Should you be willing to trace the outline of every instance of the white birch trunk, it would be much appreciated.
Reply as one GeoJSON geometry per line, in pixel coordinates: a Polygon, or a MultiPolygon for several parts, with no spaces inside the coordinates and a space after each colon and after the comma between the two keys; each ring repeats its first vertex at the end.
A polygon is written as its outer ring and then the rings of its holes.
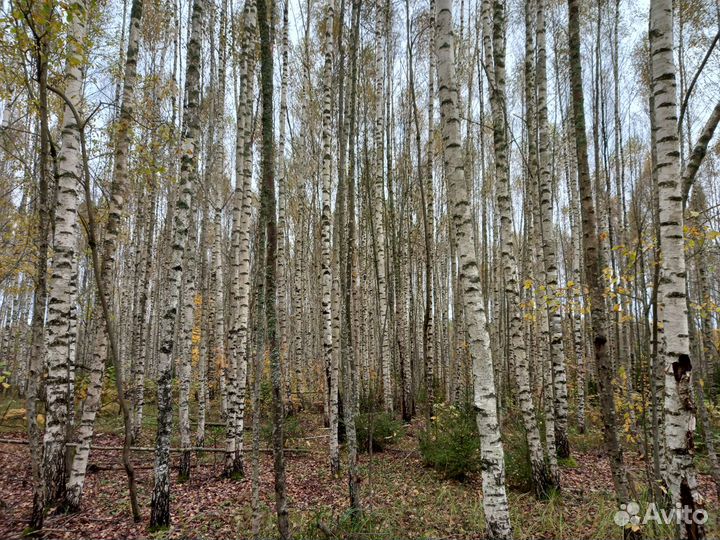
{"type": "Polygon", "coordinates": [[[194,0],[192,6],[191,29],[188,51],[187,69],[185,85],[186,95],[181,143],[181,163],[180,174],[176,188],[177,192],[170,241],[171,250],[168,271],[166,292],[167,296],[162,308],[162,319],[158,365],[158,419],[154,470],[155,482],[152,494],[150,528],[168,527],[170,523],[170,440],[172,426],[172,375],[171,362],[174,348],[176,319],[178,314],[179,296],[184,267],[184,254],[187,246],[190,227],[190,216],[194,195],[197,172],[197,161],[200,148],[200,135],[198,115],[200,84],[200,65],[204,0],[194,0]]]}
{"type": "Polygon", "coordinates": [[[448,179],[453,221],[456,232],[457,249],[460,262],[460,278],[471,357],[473,362],[474,402],[481,441],[481,452],[484,465],[482,472],[483,502],[489,537],[499,539],[512,538],[505,481],[504,455],[497,415],[497,398],[495,392],[495,383],[486,324],[486,316],[474,246],[474,231],[465,179],[457,102],[458,97],[455,76],[454,53],[454,38],[452,26],[452,0],[438,0],[437,5],[437,38],[438,77],[445,166],[448,179]]]}
{"type": "Polygon", "coordinates": [[[570,454],[567,432],[568,398],[562,329],[562,321],[560,297],[558,293],[558,274],[553,223],[553,209],[552,182],[550,173],[547,96],[546,44],[545,33],[545,0],[538,0],[537,9],[537,85],[538,145],[542,242],[545,273],[545,294],[548,298],[547,307],[549,313],[550,331],[550,349],[552,365],[555,423],[555,438],[558,457],[567,458],[570,454]]]}
{"type": "Polygon", "coordinates": [[[386,411],[393,411],[392,379],[391,374],[391,354],[389,344],[389,316],[387,291],[385,239],[385,212],[384,197],[385,183],[384,164],[385,160],[384,135],[384,70],[383,66],[385,33],[384,20],[384,11],[382,3],[378,0],[376,7],[376,22],[375,35],[376,39],[375,62],[375,88],[376,92],[374,137],[375,153],[375,178],[373,184],[373,213],[372,217],[373,221],[376,260],[377,288],[379,307],[380,353],[380,362],[383,391],[383,406],[386,411]]]}
{"type": "MultiPolygon", "coordinates": [[[[140,20],[142,16],[143,0],[134,0],[132,4],[123,84],[121,110],[118,122],[117,142],[114,151],[114,166],[108,217],[105,229],[102,251],[102,281],[108,285],[113,270],[127,187],[127,169],[129,141],[129,130],[134,108],[134,100],[140,20]]],[[[106,362],[107,340],[104,325],[96,331],[90,369],[90,378],[87,396],[83,404],[80,424],[78,430],[76,451],[67,485],[66,503],[67,509],[77,509],[80,503],[94,430],[94,422],[101,403],[102,381],[106,362]]],[[[109,286],[105,286],[110,304],[109,286]]]]}
{"type": "Polygon", "coordinates": [[[60,151],[57,159],[58,179],[52,264],[49,272],[48,289],[48,310],[46,326],[46,414],[43,462],[46,504],[62,500],[65,494],[66,471],[65,460],[68,416],[74,408],[74,367],[77,332],[77,319],[76,304],[78,264],[77,248],[78,226],[79,182],[82,176],[82,161],[80,143],[80,130],[70,104],[79,111],[82,99],[84,50],[87,16],[87,8],[84,0],[76,0],[67,7],[73,14],[69,25],[65,69],[65,83],[64,94],[70,103],[65,105],[63,114],[60,151]]]}
{"type": "MultiPolygon", "coordinates": [[[[234,242],[238,242],[237,253],[233,262],[235,266],[233,277],[233,295],[237,295],[234,319],[231,323],[231,334],[229,338],[231,363],[236,371],[236,382],[235,403],[231,405],[235,416],[235,441],[231,444],[228,435],[228,448],[233,445],[235,454],[232,470],[235,474],[243,475],[243,449],[244,419],[248,360],[250,349],[248,343],[248,323],[250,280],[250,232],[253,202],[252,186],[252,115],[254,99],[253,95],[255,66],[256,21],[257,17],[255,2],[251,0],[246,6],[244,35],[245,93],[241,98],[239,117],[241,121],[242,135],[238,137],[236,152],[236,161],[237,169],[235,197],[241,197],[240,216],[237,215],[237,207],[233,209],[234,242]],[[237,186],[242,182],[242,191],[238,193],[237,186]]],[[[226,461],[226,473],[230,464],[226,461]]]]}
{"type": "Polygon", "coordinates": [[[326,7],[326,13],[324,43],[324,61],[323,72],[322,147],[321,232],[322,255],[321,262],[322,312],[323,356],[325,365],[329,367],[330,374],[329,387],[330,453],[330,462],[331,474],[337,475],[340,469],[338,436],[338,359],[333,349],[332,295],[333,291],[333,281],[331,263],[331,196],[333,161],[332,157],[333,149],[331,140],[332,124],[332,76],[333,48],[332,32],[334,20],[333,2],[329,1],[326,7]]]}
{"type": "MultiPolygon", "coordinates": [[[[664,398],[667,468],[666,479],[673,503],[678,503],[692,512],[703,507],[703,500],[698,488],[694,457],[695,408],[692,384],[692,367],[687,312],[686,281],[686,268],[683,221],[682,178],[680,173],[679,146],[677,131],[676,74],[673,53],[673,8],[671,0],[652,0],[650,7],[650,50],[652,66],[652,90],[654,95],[655,137],[657,153],[656,170],[660,212],[659,221],[660,227],[661,271],[658,301],[661,305],[664,341],[665,390],[664,398]]],[[[692,522],[681,524],[678,531],[681,538],[705,538],[704,526],[692,522]]]]}
{"type": "Polygon", "coordinates": [[[195,279],[195,252],[197,248],[193,224],[194,220],[191,213],[188,237],[190,241],[185,251],[183,271],[182,304],[179,356],[178,368],[179,376],[179,415],[180,447],[185,450],[181,453],[179,476],[180,482],[189,479],[190,473],[190,456],[191,436],[189,409],[192,355],[193,349],[192,335],[195,322],[195,298],[196,294],[195,279]]]}

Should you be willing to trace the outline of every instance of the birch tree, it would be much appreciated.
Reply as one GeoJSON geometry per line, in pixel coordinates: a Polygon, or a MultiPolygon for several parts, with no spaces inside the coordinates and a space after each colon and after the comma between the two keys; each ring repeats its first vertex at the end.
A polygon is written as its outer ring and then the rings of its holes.
{"type": "Polygon", "coordinates": [[[480,281],[474,248],[474,236],[462,156],[457,102],[458,94],[455,72],[455,42],[452,21],[452,0],[437,0],[437,38],[436,49],[444,158],[451,204],[453,225],[455,229],[458,255],[460,262],[460,281],[473,367],[474,404],[481,441],[481,452],[485,466],[482,471],[483,503],[489,536],[493,538],[512,538],[505,481],[505,469],[503,448],[498,423],[494,375],[489,345],[484,304],[480,288],[480,281]]]}
{"type": "MultiPolygon", "coordinates": [[[[661,262],[658,298],[663,326],[665,375],[664,382],[665,441],[667,453],[667,468],[666,479],[673,503],[679,503],[692,513],[703,507],[703,499],[698,490],[697,478],[693,457],[694,453],[695,407],[692,387],[693,365],[690,356],[690,342],[687,313],[685,249],[683,227],[682,175],[680,169],[676,93],[676,76],[673,52],[673,5],[669,0],[652,0],[650,6],[650,49],[654,106],[653,110],[657,160],[655,167],[658,188],[661,262]]],[[[704,525],[691,521],[680,525],[678,533],[681,538],[705,538],[704,525]]]]}
{"type": "Polygon", "coordinates": [[[280,354],[277,333],[277,310],[276,287],[277,252],[277,225],[275,191],[275,158],[273,88],[273,63],[270,23],[272,19],[272,10],[264,0],[257,0],[257,12],[260,42],[261,95],[262,107],[261,219],[260,225],[264,227],[266,243],[264,291],[265,299],[266,349],[270,357],[272,386],[273,458],[275,496],[275,507],[281,540],[291,539],[288,516],[285,474],[284,435],[284,407],[281,378],[280,354]]]}
{"type": "Polygon", "coordinates": [[[331,193],[333,162],[332,156],[333,152],[331,140],[332,120],[331,102],[332,98],[332,77],[333,47],[332,32],[334,21],[334,10],[331,2],[327,3],[325,16],[323,81],[322,138],[321,240],[322,246],[321,281],[322,287],[323,345],[324,360],[330,371],[329,383],[330,453],[330,467],[333,475],[337,475],[340,468],[338,438],[338,373],[337,356],[333,351],[332,306],[331,297],[332,293],[331,242],[331,193]]]}
{"type": "Polygon", "coordinates": [[[629,493],[622,449],[617,436],[616,413],[612,387],[612,364],[607,351],[607,316],[605,308],[604,288],[601,282],[602,254],[599,244],[597,230],[598,230],[589,169],[584,112],[584,99],[582,81],[582,62],[580,52],[580,37],[579,2],[575,0],[568,0],[569,20],[569,60],[575,146],[578,172],[579,195],[581,202],[581,211],[583,242],[583,256],[587,286],[589,290],[593,339],[594,359],[597,367],[606,451],[610,457],[614,485],[618,501],[628,501],[629,493]]]}
{"type": "Polygon", "coordinates": [[[375,25],[376,43],[375,54],[375,92],[374,129],[373,133],[375,157],[374,165],[375,169],[372,195],[373,199],[372,216],[374,231],[375,267],[377,279],[379,318],[378,322],[380,335],[380,365],[382,377],[383,405],[386,411],[393,411],[393,402],[391,368],[391,356],[389,344],[389,329],[390,325],[387,293],[385,235],[386,226],[385,219],[385,183],[384,106],[384,39],[385,34],[384,19],[384,8],[381,0],[376,0],[375,25]]]}
{"type": "MultiPolygon", "coordinates": [[[[143,0],[133,0],[131,11],[123,80],[121,106],[117,128],[117,141],[114,150],[114,165],[108,214],[102,247],[102,267],[100,279],[107,284],[113,270],[127,189],[128,175],[127,171],[130,125],[134,109],[135,84],[137,73],[137,66],[139,31],[143,8],[143,0]]],[[[66,498],[66,508],[77,509],[82,495],[89,457],[90,447],[94,433],[95,421],[100,405],[107,348],[106,333],[101,326],[96,335],[90,370],[90,381],[86,398],[83,403],[80,423],[77,438],[78,442],[69,477],[66,498]]]]}
{"type": "Polygon", "coordinates": [[[548,298],[547,307],[549,311],[551,334],[552,379],[553,385],[555,424],[555,439],[558,457],[565,458],[569,457],[570,451],[567,432],[568,400],[562,329],[562,318],[558,287],[558,268],[555,247],[555,234],[553,224],[553,199],[550,167],[547,98],[546,42],[545,33],[545,13],[546,9],[544,0],[537,0],[537,104],[539,173],[542,243],[545,283],[545,293],[548,298]]]}
{"type": "Polygon", "coordinates": [[[174,347],[175,326],[178,313],[180,292],[184,268],[184,257],[189,235],[191,205],[194,197],[200,139],[197,111],[200,87],[200,63],[204,0],[194,0],[192,6],[191,27],[185,81],[185,94],[183,131],[181,139],[181,164],[171,232],[171,250],[167,281],[167,302],[163,309],[158,365],[158,417],[154,472],[155,482],[152,494],[150,527],[156,529],[170,526],[170,439],[172,424],[172,367],[171,363],[174,347]]]}
{"type": "Polygon", "coordinates": [[[82,167],[78,126],[71,107],[79,111],[83,95],[83,83],[84,47],[87,18],[87,8],[83,0],[69,4],[70,21],[64,74],[65,84],[64,93],[69,101],[64,110],[61,139],[61,147],[58,157],[58,179],[52,262],[48,283],[48,311],[46,327],[46,417],[44,439],[43,470],[46,493],[46,504],[62,501],[65,495],[66,475],[65,459],[68,430],[68,417],[74,406],[75,354],[77,334],[76,302],[78,263],[77,247],[78,239],[78,193],[82,167]]]}

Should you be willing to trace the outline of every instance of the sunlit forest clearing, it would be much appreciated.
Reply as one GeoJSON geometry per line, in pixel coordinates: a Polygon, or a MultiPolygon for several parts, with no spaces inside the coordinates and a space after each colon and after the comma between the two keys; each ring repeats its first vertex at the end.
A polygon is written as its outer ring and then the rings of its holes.
{"type": "Polygon", "coordinates": [[[720,539],[717,510],[720,491],[720,166],[720,3],[716,0],[587,0],[0,0],[0,538],[537,538],[720,539]]]}

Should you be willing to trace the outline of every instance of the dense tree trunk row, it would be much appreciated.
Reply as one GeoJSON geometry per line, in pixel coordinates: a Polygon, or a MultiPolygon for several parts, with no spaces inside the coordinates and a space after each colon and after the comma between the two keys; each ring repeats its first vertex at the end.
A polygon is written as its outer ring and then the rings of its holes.
{"type": "MultiPolygon", "coordinates": [[[[651,0],[648,33],[634,40],[628,8],[620,3],[526,0],[518,14],[503,0],[444,0],[291,2],[195,0],[168,5],[127,2],[112,64],[105,49],[118,22],[105,20],[101,6],[78,0],[63,4],[20,1],[2,23],[17,52],[1,51],[0,189],[0,264],[0,380],[25,400],[32,461],[34,529],[52,508],[80,511],[97,422],[109,401],[123,414],[124,460],[134,517],[139,519],[129,447],[148,438],[147,425],[156,423],[151,528],[171,525],[172,447],[180,447],[178,481],[193,476],[194,447],[206,445],[208,426],[222,426],[223,477],[236,481],[252,470],[255,533],[259,534],[261,433],[271,424],[277,522],[282,539],[292,537],[285,471],[285,422],[323,411],[329,469],[334,478],[346,471],[353,517],[363,510],[357,430],[392,416],[426,430],[442,403],[473,411],[481,444],[483,509],[490,538],[512,538],[504,449],[514,425],[522,431],[534,495],[542,500],[563,489],[559,470],[573,456],[575,437],[601,428],[619,505],[639,496],[625,464],[628,452],[642,451],[653,496],[667,490],[669,503],[703,510],[695,456],[698,443],[720,481],[712,412],[718,399],[718,207],[717,98],[700,107],[718,72],[711,55],[718,41],[702,31],[713,10],[651,0]],[[116,90],[112,107],[95,94],[100,84],[116,90]],[[252,439],[252,469],[247,468],[246,446],[252,439]]],[[[680,537],[704,538],[702,524],[679,527],[680,537]]]]}

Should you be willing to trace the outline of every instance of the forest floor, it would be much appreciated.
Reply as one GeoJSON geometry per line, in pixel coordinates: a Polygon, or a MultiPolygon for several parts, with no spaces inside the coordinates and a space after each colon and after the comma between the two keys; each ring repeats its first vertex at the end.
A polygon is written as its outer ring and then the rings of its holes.
{"type": "MultiPolygon", "coordinates": [[[[360,454],[361,497],[364,510],[362,517],[354,522],[347,517],[347,477],[333,478],[330,473],[321,415],[302,412],[298,417],[305,439],[290,440],[288,446],[305,450],[287,453],[287,479],[291,526],[295,538],[355,538],[359,539],[430,538],[482,538],[484,529],[480,475],[461,482],[449,480],[424,465],[418,447],[419,420],[408,427],[402,440],[382,453],[360,454]]],[[[153,452],[135,452],[133,456],[143,521],[134,524],[130,516],[125,477],[118,451],[93,451],[80,513],[47,517],[43,537],[75,539],[154,538],[250,538],[252,529],[250,444],[246,444],[246,480],[221,479],[222,453],[208,453],[194,457],[191,479],[178,484],[177,470],[173,470],[172,497],[172,528],[154,533],[148,533],[149,507],[153,481],[153,452]]],[[[598,431],[585,435],[572,435],[573,458],[562,462],[562,491],[544,502],[513,484],[512,471],[508,472],[510,511],[516,539],[622,538],[622,531],[612,520],[617,509],[612,492],[612,481],[608,461],[604,456],[598,431]]],[[[31,511],[31,476],[29,451],[27,445],[0,443],[0,538],[21,538],[31,511]]],[[[275,538],[272,454],[262,453],[260,466],[262,519],[261,538],[275,538]]],[[[21,404],[0,400],[0,439],[25,439],[21,404]]],[[[117,412],[106,412],[99,421],[100,432],[93,443],[100,446],[121,446],[121,420],[117,412]]],[[[707,538],[720,538],[717,511],[720,507],[711,478],[701,473],[700,482],[710,516],[707,538]]],[[[645,484],[644,463],[636,454],[628,454],[628,463],[639,486],[645,484]]],[[[209,427],[205,445],[222,447],[224,438],[222,426],[209,427]]],[[[149,406],[141,445],[152,446],[154,421],[149,406]]],[[[643,532],[646,538],[673,538],[670,528],[647,527],[643,532]]],[[[512,450],[505,447],[510,459],[512,450]]],[[[172,454],[176,465],[178,454],[172,454]]]]}

